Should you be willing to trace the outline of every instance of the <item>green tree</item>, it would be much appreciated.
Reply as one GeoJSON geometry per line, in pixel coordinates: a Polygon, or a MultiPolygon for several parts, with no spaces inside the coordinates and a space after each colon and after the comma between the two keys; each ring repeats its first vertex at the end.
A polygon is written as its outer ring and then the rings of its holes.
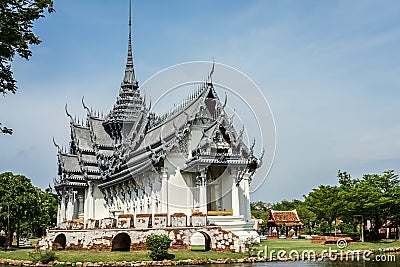
{"type": "Polygon", "coordinates": [[[262,201],[258,201],[256,202],[252,202],[250,203],[251,213],[255,218],[266,220],[266,219],[268,216],[269,211],[271,207],[271,205],[270,203],[266,203],[262,201]]]}
{"type": "Polygon", "coordinates": [[[301,201],[297,200],[295,200],[289,201],[285,199],[280,202],[274,203],[273,203],[271,208],[274,210],[286,211],[295,209],[296,207],[301,201]]]}
{"type": "Polygon", "coordinates": [[[341,192],[340,191],[341,207],[341,217],[344,221],[349,222],[353,221],[356,225],[358,220],[354,220],[355,217],[364,219],[364,221],[369,220],[373,222],[375,235],[377,236],[378,230],[386,220],[391,219],[397,226],[400,215],[400,183],[398,175],[391,169],[380,174],[364,174],[362,178],[357,179],[353,179],[346,172],[342,173],[339,171],[338,175],[341,192]]]}
{"type": "Polygon", "coordinates": [[[41,229],[41,234],[44,229],[55,223],[55,215],[57,208],[56,200],[48,191],[44,192],[33,186],[30,179],[22,175],[15,175],[11,172],[8,172],[0,174],[0,205],[1,209],[0,216],[0,220],[3,226],[7,226],[7,230],[11,233],[16,232],[17,236],[17,246],[19,246],[19,238],[22,232],[28,230],[41,229]],[[10,226],[8,229],[8,216],[10,220],[10,226]]]}
{"type": "Polygon", "coordinates": [[[20,175],[15,175],[10,172],[7,172],[0,175],[0,201],[2,208],[2,218],[7,221],[8,215],[8,208],[11,224],[11,228],[9,229],[9,233],[16,231],[17,235],[17,246],[19,246],[19,241],[21,221],[27,220],[34,215],[34,210],[32,207],[37,207],[36,191],[32,184],[30,180],[24,176],[20,175]]]}
{"type": "Polygon", "coordinates": [[[313,189],[305,198],[305,202],[309,210],[315,214],[317,220],[324,221],[328,223],[329,231],[331,234],[332,230],[332,222],[336,222],[336,218],[338,218],[340,207],[341,209],[341,201],[339,201],[339,193],[340,189],[336,186],[324,185],[320,185],[317,189],[313,189]]]}
{"type": "Polygon", "coordinates": [[[265,233],[267,230],[267,222],[269,211],[271,207],[271,205],[270,203],[266,203],[262,201],[259,201],[255,202],[251,202],[250,205],[251,211],[251,215],[255,217],[257,219],[261,219],[264,221],[259,225],[261,234],[265,234],[265,233]]]}
{"type": "MultiPolygon", "coordinates": [[[[16,93],[17,88],[16,81],[13,76],[13,73],[11,69],[11,63],[13,60],[16,53],[21,57],[28,60],[32,53],[28,45],[38,45],[42,41],[32,31],[34,21],[44,16],[44,12],[46,11],[50,13],[54,11],[52,0],[1,0],[0,3],[0,92],[4,95],[8,92],[16,93]]],[[[0,128],[0,132],[7,134],[12,134],[12,130],[4,126],[0,128]]]]}
{"type": "Polygon", "coordinates": [[[28,221],[24,225],[24,229],[26,233],[32,233],[34,236],[39,237],[44,235],[47,228],[54,227],[56,223],[57,219],[57,211],[58,207],[57,202],[57,198],[52,194],[50,189],[48,188],[44,191],[43,191],[36,187],[36,195],[38,206],[34,208],[36,209],[33,217],[28,221]]]}

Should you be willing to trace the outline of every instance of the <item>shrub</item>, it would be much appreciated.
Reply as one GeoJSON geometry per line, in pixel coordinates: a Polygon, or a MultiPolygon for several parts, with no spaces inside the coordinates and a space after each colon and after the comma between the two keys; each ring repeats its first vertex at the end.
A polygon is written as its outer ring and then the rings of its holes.
{"type": "Polygon", "coordinates": [[[4,247],[5,246],[5,242],[6,240],[5,236],[0,236],[0,247],[4,247]]]}
{"type": "Polygon", "coordinates": [[[151,251],[150,256],[153,260],[157,260],[158,261],[166,259],[173,259],[174,255],[168,253],[168,249],[170,246],[171,241],[167,235],[160,235],[152,234],[147,237],[146,242],[146,248],[151,251]]]}
{"type": "Polygon", "coordinates": [[[55,261],[57,257],[56,256],[55,252],[53,251],[47,250],[49,251],[43,251],[36,249],[34,252],[30,253],[29,254],[30,259],[31,258],[33,262],[40,262],[46,264],[52,261],[55,261]]]}

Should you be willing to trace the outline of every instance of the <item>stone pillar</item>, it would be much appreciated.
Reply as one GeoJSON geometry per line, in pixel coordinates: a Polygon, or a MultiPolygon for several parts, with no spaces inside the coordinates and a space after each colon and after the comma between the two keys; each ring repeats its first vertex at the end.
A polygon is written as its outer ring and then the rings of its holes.
{"type": "Polygon", "coordinates": [[[57,202],[57,226],[62,222],[61,211],[62,200],[62,196],[58,193],[57,202]]]}
{"type": "Polygon", "coordinates": [[[78,218],[84,218],[84,195],[81,193],[79,193],[78,196],[78,218]]]}
{"type": "Polygon", "coordinates": [[[239,216],[240,214],[240,207],[239,192],[237,184],[236,183],[239,170],[240,171],[239,169],[235,169],[231,174],[232,180],[232,187],[231,191],[232,201],[232,206],[233,216],[239,216]]]}
{"type": "MultiPolygon", "coordinates": [[[[169,212],[168,201],[168,172],[167,168],[162,168],[161,173],[161,178],[160,176],[161,182],[161,197],[160,201],[161,209],[161,213],[167,213],[169,212]]],[[[169,215],[168,213],[168,217],[169,219],[169,215]]]]}
{"type": "Polygon", "coordinates": [[[206,175],[205,170],[201,170],[199,178],[199,211],[203,213],[203,214],[207,214],[207,200],[206,181],[206,175]]]}
{"type": "Polygon", "coordinates": [[[58,200],[57,207],[57,226],[60,224],[62,219],[61,214],[61,202],[62,201],[58,200]]]}
{"type": "Polygon", "coordinates": [[[194,210],[198,212],[200,211],[200,189],[201,181],[200,176],[196,176],[194,179],[194,186],[193,190],[194,198],[193,196],[194,201],[193,206],[194,206],[194,210]]]}
{"type": "Polygon", "coordinates": [[[66,192],[63,190],[61,192],[61,196],[60,211],[60,215],[58,223],[62,223],[66,218],[66,203],[65,196],[66,192]]]}
{"type": "Polygon", "coordinates": [[[88,195],[88,215],[90,219],[95,219],[95,206],[94,189],[94,183],[89,181],[88,184],[89,184],[88,195]]]}
{"type": "Polygon", "coordinates": [[[67,220],[71,220],[73,219],[74,211],[74,206],[75,196],[73,191],[71,190],[73,189],[69,189],[67,193],[68,194],[68,198],[66,214],[66,218],[67,220]]]}

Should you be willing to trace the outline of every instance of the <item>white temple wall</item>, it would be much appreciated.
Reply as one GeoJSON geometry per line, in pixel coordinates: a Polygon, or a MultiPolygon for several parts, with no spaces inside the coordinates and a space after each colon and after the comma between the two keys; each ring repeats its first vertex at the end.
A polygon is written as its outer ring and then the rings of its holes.
{"type": "Polygon", "coordinates": [[[170,214],[182,212],[189,216],[190,216],[193,208],[193,195],[191,190],[187,189],[192,186],[192,180],[191,176],[187,175],[183,176],[180,171],[180,167],[178,166],[183,166],[185,162],[185,158],[181,154],[177,153],[170,153],[167,157],[164,163],[166,168],[167,168],[169,177],[168,182],[166,196],[167,199],[163,199],[167,202],[168,207],[167,207],[169,215],[170,214]]]}
{"type": "Polygon", "coordinates": [[[107,207],[106,209],[106,205],[103,193],[100,191],[98,187],[99,183],[95,183],[93,187],[93,192],[94,204],[93,211],[94,209],[93,215],[94,213],[94,218],[92,219],[100,219],[109,217],[109,213],[107,207]]]}

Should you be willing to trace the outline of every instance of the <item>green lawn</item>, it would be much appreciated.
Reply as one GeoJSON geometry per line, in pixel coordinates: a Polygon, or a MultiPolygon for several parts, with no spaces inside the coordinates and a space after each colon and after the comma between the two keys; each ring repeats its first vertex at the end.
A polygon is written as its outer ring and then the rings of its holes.
{"type": "MultiPolygon", "coordinates": [[[[129,261],[152,260],[149,256],[149,251],[114,252],[102,251],[87,251],[83,250],[79,251],[67,251],[57,251],[56,255],[59,261],[82,262],[94,262],[117,261],[129,261]]],[[[210,251],[206,252],[179,250],[169,250],[170,253],[175,255],[175,260],[190,259],[212,259],[214,260],[222,258],[241,258],[246,257],[247,254],[240,253],[220,252],[214,252],[210,251]]],[[[21,249],[23,248],[5,252],[4,250],[0,251],[0,258],[26,260],[32,260],[29,256],[29,252],[33,252],[33,249],[21,249]]]]}
{"type": "MultiPolygon", "coordinates": [[[[59,261],[80,262],[95,262],[118,261],[128,261],[151,260],[148,251],[115,252],[97,251],[82,251],[57,251],[56,254],[59,261]]],[[[304,250],[313,250],[317,253],[330,248],[335,249],[339,249],[334,245],[327,246],[318,244],[314,244],[309,240],[290,240],[292,239],[282,240],[268,240],[264,241],[254,249],[256,250],[254,251],[263,250],[266,245],[269,252],[272,250],[284,250],[288,252],[291,250],[296,250],[300,252],[304,250]]],[[[174,254],[176,260],[189,259],[210,259],[214,260],[222,258],[244,258],[248,256],[248,253],[211,252],[206,252],[179,250],[169,250],[169,253],[174,254]]],[[[400,247],[400,242],[388,241],[384,241],[380,242],[370,242],[350,244],[345,250],[357,250],[374,249],[394,247],[400,247]]],[[[33,252],[33,248],[21,248],[6,252],[3,250],[0,251],[0,258],[8,259],[31,260],[28,254],[29,252],[33,252]]]]}

